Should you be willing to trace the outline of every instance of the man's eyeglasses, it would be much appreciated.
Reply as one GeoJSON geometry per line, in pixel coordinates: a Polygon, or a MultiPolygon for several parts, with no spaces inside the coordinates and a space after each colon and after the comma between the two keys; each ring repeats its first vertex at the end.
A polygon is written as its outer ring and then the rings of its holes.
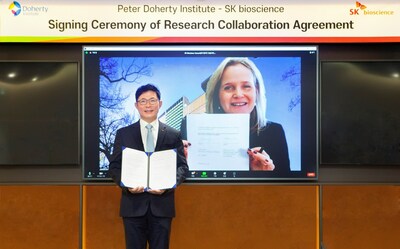
{"type": "Polygon", "coordinates": [[[158,103],[158,99],[152,98],[150,99],[141,99],[137,101],[138,104],[143,106],[147,104],[148,102],[150,105],[154,105],[158,103]]]}

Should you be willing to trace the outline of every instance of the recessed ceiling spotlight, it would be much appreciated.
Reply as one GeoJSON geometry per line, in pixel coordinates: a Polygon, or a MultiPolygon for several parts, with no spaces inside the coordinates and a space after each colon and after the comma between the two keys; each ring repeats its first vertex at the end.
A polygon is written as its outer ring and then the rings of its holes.
{"type": "Polygon", "coordinates": [[[16,77],[16,73],[11,72],[11,73],[8,74],[8,77],[11,78],[15,78],[16,77]]]}

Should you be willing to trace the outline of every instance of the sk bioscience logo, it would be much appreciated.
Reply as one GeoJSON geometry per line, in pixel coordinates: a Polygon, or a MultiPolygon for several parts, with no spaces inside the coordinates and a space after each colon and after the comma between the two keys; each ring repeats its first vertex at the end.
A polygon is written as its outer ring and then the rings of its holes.
{"type": "Polygon", "coordinates": [[[21,6],[19,2],[15,1],[13,1],[9,6],[9,10],[11,10],[11,11],[14,16],[18,16],[21,12],[21,6]]]}
{"type": "Polygon", "coordinates": [[[394,15],[394,11],[392,10],[374,9],[366,8],[368,7],[360,2],[356,1],[355,6],[355,8],[351,8],[349,11],[349,14],[353,16],[356,15],[374,15],[389,16],[394,15]]]}

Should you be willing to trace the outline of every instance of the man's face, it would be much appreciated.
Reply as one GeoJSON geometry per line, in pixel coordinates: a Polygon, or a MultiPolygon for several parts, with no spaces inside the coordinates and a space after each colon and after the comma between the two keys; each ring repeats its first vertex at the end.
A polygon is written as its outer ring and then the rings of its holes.
{"type": "Polygon", "coordinates": [[[157,119],[158,113],[162,105],[162,101],[158,100],[157,95],[155,92],[151,91],[146,91],[140,95],[136,103],[135,102],[135,106],[139,112],[140,116],[140,118],[147,122],[148,123],[150,123],[157,119]]]}

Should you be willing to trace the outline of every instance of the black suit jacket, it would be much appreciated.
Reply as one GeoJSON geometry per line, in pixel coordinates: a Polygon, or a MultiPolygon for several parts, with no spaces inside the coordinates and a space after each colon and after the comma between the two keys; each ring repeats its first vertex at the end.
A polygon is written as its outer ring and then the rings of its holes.
{"type": "MultiPolygon", "coordinates": [[[[120,207],[120,215],[123,217],[136,217],[145,215],[149,207],[155,216],[164,217],[175,217],[174,189],[168,190],[161,195],[154,195],[146,192],[138,194],[133,194],[128,191],[127,188],[120,186],[121,180],[121,171],[122,149],[124,146],[138,150],[144,151],[144,147],[140,130],[140,123],[138,122],[118,130],[115,139],[113,153],[110,162],[109,172],[115,183],[122,188],[122,193],[120,207]]],[[[157,143],[155,147],[155,151],[159,151],[171,149],[177,149],[177,186],[184,181],[188,168],[186,159],[184,155],[182,140],[179,132],[163,123],[159,122],[159,128],[158,132],[157,143]]]]}

